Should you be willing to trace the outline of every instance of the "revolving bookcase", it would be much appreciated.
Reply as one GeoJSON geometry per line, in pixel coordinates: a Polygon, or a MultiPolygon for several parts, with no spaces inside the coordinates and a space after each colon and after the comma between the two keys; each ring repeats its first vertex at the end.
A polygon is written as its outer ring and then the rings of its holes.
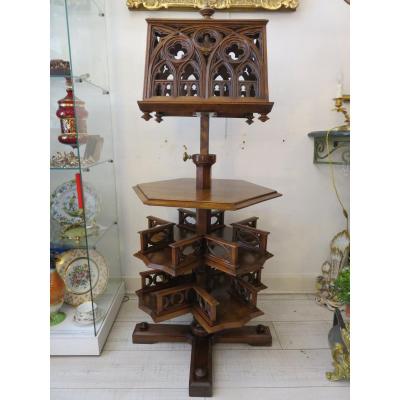
{"type": "Polygon", "coordinates": [[[266,20],[213,20],[211,11],[206,9],[201,12],[205,18],[201,20],[148,19],[147,49],[143,100],[138,102],[146,121],[154,116],[158,123],[166,116],[200,116],[200,154],[186,155],[196,166],[196,179],[189,178],[138,184],[133,188],[144,204],[178,208],[177,222],[171,222],[152,216],[147,217],[148,228],[139,232],[141,249],[135,254],[150,270],[141,273],[142,288],[137,291],[140,307],[157,323],[188,313],[193,315],[192,325],[138,323],[134,328],[133,343],[189,342],[192,346],[189,386],[189,396],[212,397],[212,343],[245,343],[255,346],[270,346],[272,342],[269,328],[263,325],[243,326],[252,319],[263,314],[257,307],[257,293],[267,287],[261,281],[261,272],[264,264],[272,255],[267,249],[269,232],[257,229],[257,216],[225,226],[224,211],[233,211],[281,196],[277,191],[241,180],[211,179],[211,167],[216,161],[216,155],[209,153],[209,116],[220,117],[245,118],[247,123],[253,123],[254,114],[259,114],[260,121],[265,122],[273,104],[268,100],[266,38],[266,20]]]}

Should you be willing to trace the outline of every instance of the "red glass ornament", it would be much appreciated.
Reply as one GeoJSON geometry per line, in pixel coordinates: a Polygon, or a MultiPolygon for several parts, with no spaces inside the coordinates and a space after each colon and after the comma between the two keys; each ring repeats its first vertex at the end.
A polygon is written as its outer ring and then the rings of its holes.
{"type": "Polygon", "coordinates": [[[85,108],[85,102],[74,96],[71,78],[66,78],[66,87],[67,95],[58,101],[59,106],[56,115],[60,119],[61,131],[62,132],[58,137],[59,142],[70,145],[75,149],[79,144],[83,144],[87,142],[87,132],[86,120],[88,116],[88,113],[85,108]]]}

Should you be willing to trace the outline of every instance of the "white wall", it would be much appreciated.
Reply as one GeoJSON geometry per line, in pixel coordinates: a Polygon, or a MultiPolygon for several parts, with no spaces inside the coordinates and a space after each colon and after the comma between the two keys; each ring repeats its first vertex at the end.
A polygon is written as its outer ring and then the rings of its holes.
{"type": "MultiPolygon", "coordinates": [[[[311,291],[322,263],[329,255],[329,243],[333,235],[344,228],[344,220],[330,182],[328,165],[313,165],[313,144],[306,134],[314,130],[321,130],[338,125],[343,121],[332,109],[338,75],[343,74],[345,92],[349,90],[349,6],[342,0],[300,0],[300,6],[295,13],[278,13],[261,11],[244,13],[229,13],[217,12],[214,18],[269,18],[267,27],[270,100],[275,102],[269,121],[264,124],[258,121],[249,127],[243,120],[211,119],[210,151],[217,154],[217,162],[213,168],[213,177],[243,179],[276,189],[282,193],[283,197],[232,213],[227,213],[227,222],[255,215],[260,217],[259,228],[271,231],[269,249],[276,256],[265,264],[264,281],[272,291],[311,291]]],[[[145,122],[136,103],[142,96],[146,31],[145,17],[179,18],[197,18],[199,13],[168,11],[156,12],[128,11],[124,1],[109,0],[107,13],[114,128],[121,246],[123,273],[131,290],[137,283],[138,272],[145,269],[144,265],[131,254],[139,248],[138,230],[145,228],[145,217],[150,214],[175,221],[178,213],[172,208],[151,207],[143,205],[131,188],[137,183],[181,177],[194,177],[196,167],[190,162],[182,162],[183,144],[189,148],[189,153],[198,152],[199,138],[199,120],[195,118],[167,118],[159,125],[153,120],[145,122]]],[[[349,203],[349,173],[341,166],[335,168],[338,186],[347,207],[349,203]]]]}

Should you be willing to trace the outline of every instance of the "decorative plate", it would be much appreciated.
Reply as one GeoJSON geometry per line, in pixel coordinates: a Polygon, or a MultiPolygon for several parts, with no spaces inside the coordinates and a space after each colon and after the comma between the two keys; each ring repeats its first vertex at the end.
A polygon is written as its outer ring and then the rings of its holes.
{"type": "Polygon", "coordinates": [[[89,263],[88,260],[87,251],[82,249],[73,249],[60,254],[56,266],[57,271],[64,281],[66,287],[66,291],[64,299],[65,303],[75,306],[77,306],[86,301],[91,301],[91,292],[93,300],[106,290],[109,273],[109,269],[105,259],[98,251],[92,249],[88,251],[89,255],[89,263]]]}
{"type": "MultiPolygon", "coordinates": [[[[73,179],[58,186],[51,195],[51,200],[50,209],[52,218],[63,225],[69,225],[82,223],[83,215],[83,210],[78,208],[78,203],[76,185],[76,181],[73,179]]],[[[84,181],[83,186],[85,215],[86,225],[90,226],[94,224],[94,221],[100,210],[100,197],[92,186],[84,181]]]]}

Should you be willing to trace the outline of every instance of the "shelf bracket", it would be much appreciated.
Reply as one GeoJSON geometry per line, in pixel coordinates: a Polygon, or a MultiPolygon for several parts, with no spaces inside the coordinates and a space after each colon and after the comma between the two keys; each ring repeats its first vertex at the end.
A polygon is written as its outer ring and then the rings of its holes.
{"type": "Polygon", "coordinates": [[[327,131],[316,131],[308,133],[308,136],[314,139],[314,151],[313,160],[314,164],[323,164],[346,165],[350,165],[350,131],[331,131],[328,136],[329,152],[326,141],[327,131]]]}

